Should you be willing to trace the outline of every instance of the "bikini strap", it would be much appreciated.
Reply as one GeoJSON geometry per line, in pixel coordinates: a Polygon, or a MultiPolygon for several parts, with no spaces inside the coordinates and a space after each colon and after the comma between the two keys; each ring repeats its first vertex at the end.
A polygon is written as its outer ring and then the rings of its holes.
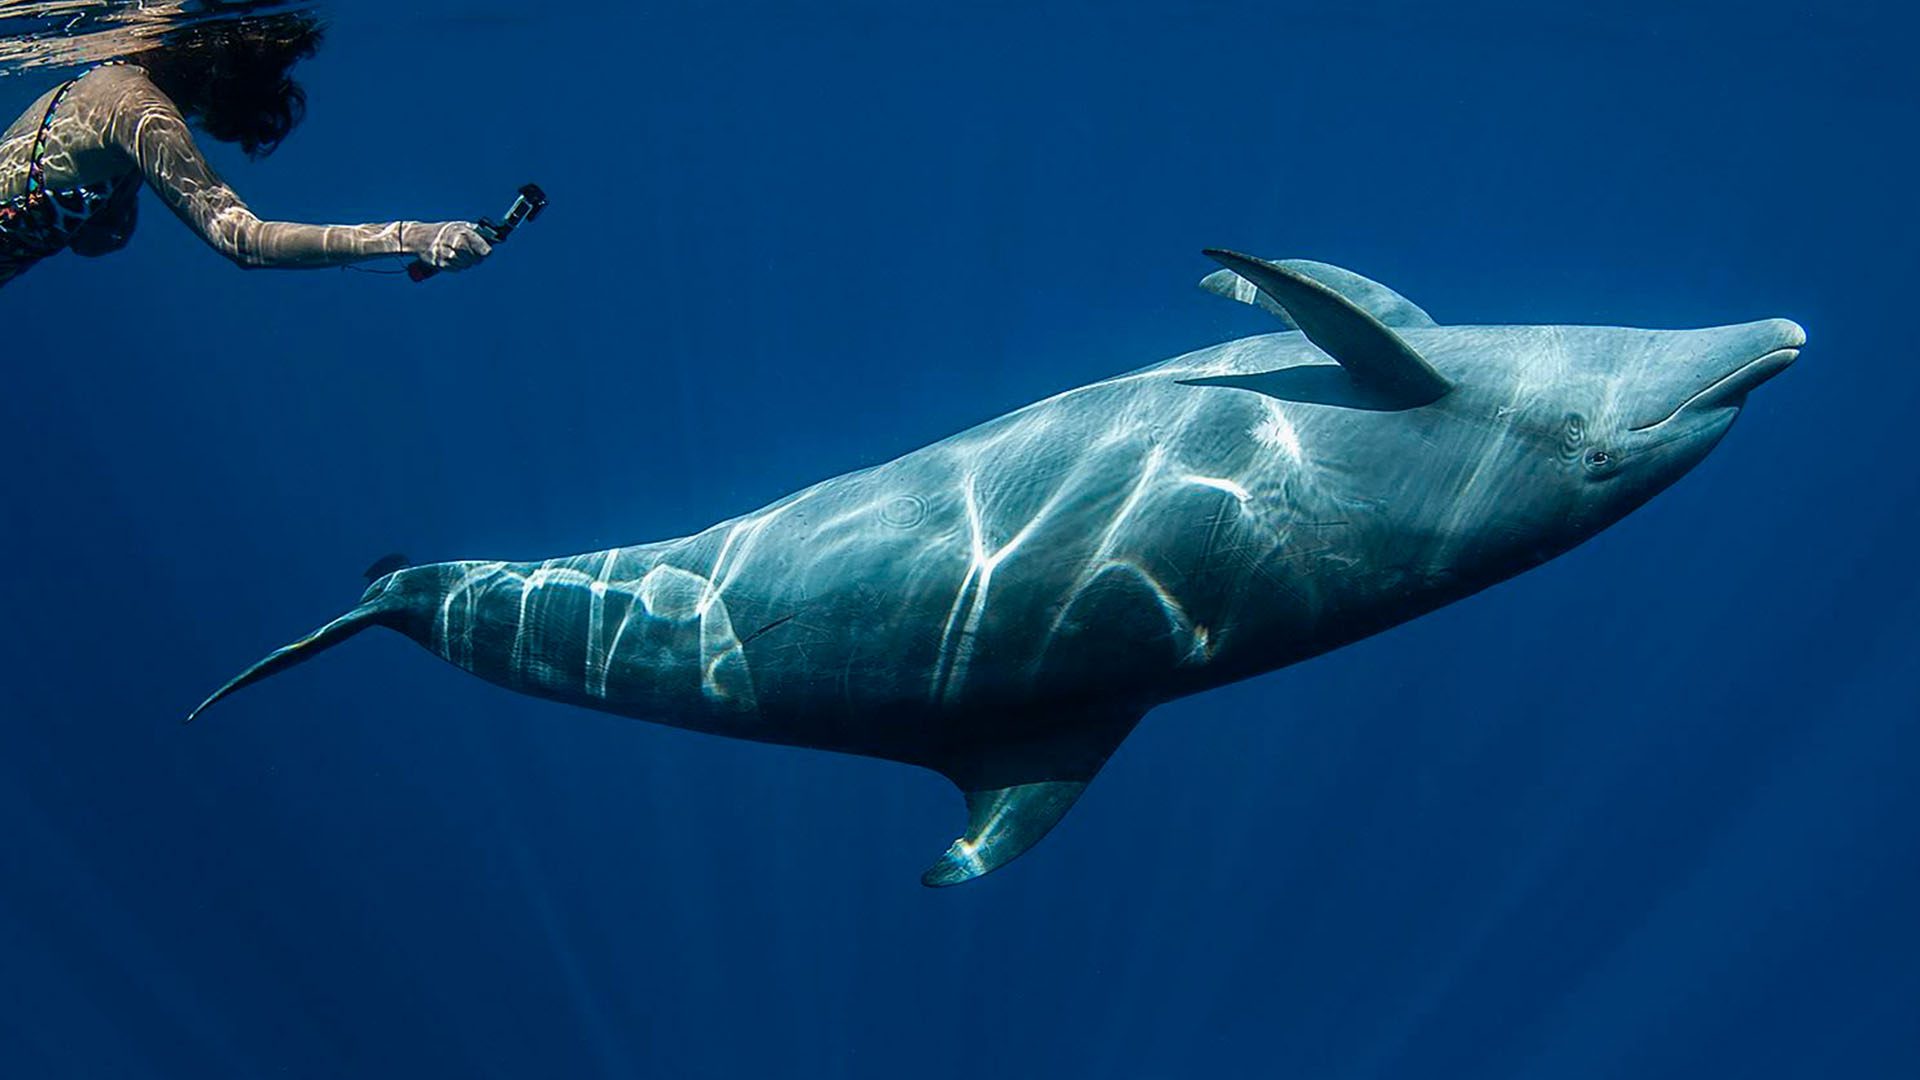
{"type": "Polygon", "coordinates": [[[54,119],[56,110],[78,79],[76,78],[65,83],[57,90],[48,107],[38,130],[31,152],[26,193],[31,195],[40,191],[43,185],[45,143],[54,119]]]}
{"type": "Polygon", "coordinates": [[[39,191],[43,185],[44,166],[42,161],[46,140],[51,128],[57,108],[78,81],[99,68],[115,66],[137,66],[124,59],[113,59],[95,65],[59,87],[49,105],[38,130],[31,152],[26,193],[30,195],[39,191]]]}

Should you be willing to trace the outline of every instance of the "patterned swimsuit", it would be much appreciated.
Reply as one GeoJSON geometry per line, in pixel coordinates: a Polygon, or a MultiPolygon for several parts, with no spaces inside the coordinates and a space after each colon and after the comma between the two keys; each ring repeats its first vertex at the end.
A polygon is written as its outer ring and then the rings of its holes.
{"type": "Polygon", "coordinates": [[[124,184],[140,180],[136,172],[96,183],[52,191],[44,185],[43,153],[56,110],[78,79],[72,80],[60,87],[47,108],[32,149],[26,191],[0,203],[0,286],[5,284],[38,261],[66,249],[92,217],[111,202],[124,184]]]}

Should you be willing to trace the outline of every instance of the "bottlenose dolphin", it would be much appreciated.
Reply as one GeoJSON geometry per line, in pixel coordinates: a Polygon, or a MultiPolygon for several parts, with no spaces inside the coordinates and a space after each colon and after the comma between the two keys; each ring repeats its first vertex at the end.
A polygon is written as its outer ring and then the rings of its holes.
{"type": "Polygon", "coordinates": [[[1145,712],[1162,702],[1306,660],[1471,594],[1567,551],[1638,507],[1701,461],[1729,429],[1751,390],[1791,364],[1806,339],[1799,325],[1779,319],[1682,332],[1583,326],[1442,326],[1389,288],[1327,264],[1208,251],[1222,265],[1202,286],[1273,312],[1287,330],[1223,343],[1049,398],[887,463],[836,477],[688,537],[536,562],[460,561],[411,566],[383,560],[358,606],[239,675],[194,711],[376,625],[396,629],[469,673],[528,694],[716,734],[860,754],[924,766],[950,778],[967,798],[968,829],[924,875],[926,885],[949,885],[983,875],[1025,852],[1057,822],[1145,712]]]}

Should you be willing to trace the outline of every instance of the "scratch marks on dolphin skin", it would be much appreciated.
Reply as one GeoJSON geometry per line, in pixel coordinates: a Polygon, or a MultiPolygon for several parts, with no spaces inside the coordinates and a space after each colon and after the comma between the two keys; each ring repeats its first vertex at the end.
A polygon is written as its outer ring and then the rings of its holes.
{"type": "Polygon", "coordinates": [[[739,641],[742,647],[765,634],[796,618],[798,613],[791,613],[772,621],[758,628],[739,641]]]}

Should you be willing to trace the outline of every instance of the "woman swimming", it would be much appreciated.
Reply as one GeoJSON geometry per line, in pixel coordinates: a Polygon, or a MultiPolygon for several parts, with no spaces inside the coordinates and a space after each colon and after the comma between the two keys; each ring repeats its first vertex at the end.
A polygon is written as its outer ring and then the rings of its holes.
{"type": "Polygon", "coordinates": [[[0,138],[0,286],[42,259],[68,249],[86,257],[106,254],[124,247],[135,227],[138,191],[143,182],[212,247],[243,268],[324,268],[390,255],[413,255],[437,270],[464,270],[490,254],[489,242],[470,223],[401,221],[358,225],[314,225],[260,220],[206,162],[188,129],[189,120],[214,139],[236,143],[253,159],[271,152],[304,115],[304,91],[287,76],[292,64],[316,51],[323,28],[310,13],[286,13],[262,18],[202,24],[164,35],[153,45],[91,69],[40,97],[0,138]]]}

